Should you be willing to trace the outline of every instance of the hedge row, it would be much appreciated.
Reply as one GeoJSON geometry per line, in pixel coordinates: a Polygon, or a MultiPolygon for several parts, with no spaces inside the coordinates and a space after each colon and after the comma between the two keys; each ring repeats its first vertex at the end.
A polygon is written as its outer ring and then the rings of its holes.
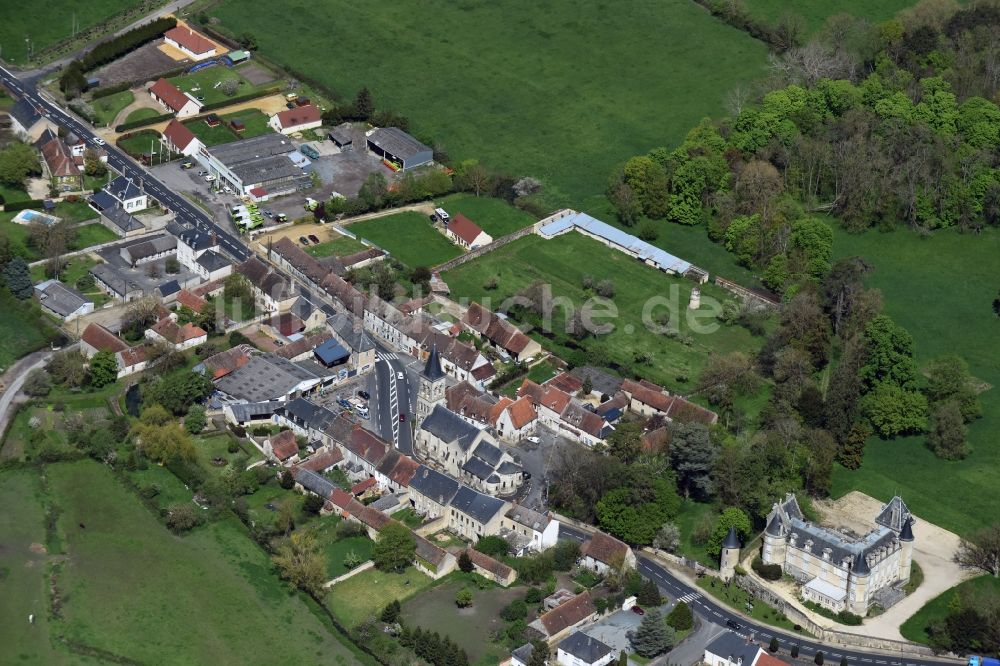
{"type": "Polygon", "coordinates": [[[83,71],[89,71],[99,66],[110,62],[156,38],[177,25],[177,20],[172,17],[163,17],[137,27],[122,34],[97,45],[80,60],[83,71]]]}
{"type": "MultiPolygon", "coordinates": [[[[141,86],[151,79],[149,77],[140,78],[122,82],[113,86],[101,87],[91,89],[91,95],[93,100],[127,90],[141,86]]],[[[169,78],[187,73],[191,66],[187,64],[161,72],[155,75],[155,79],[164,78],[169,78]]]]}
{"type": "Polygon", "coordinates": [[[171,119],[175,117],[173,113],[165,113],[157,116],[136,120],[120,124],[115,127],[115,131],[119,133],[157,123],[171,119]]]}
{"type": "Polygon", "coordinates": [[[282,88],[281,86],[270,86],[255,92],[237,96],[202,106],[201,112],[205,112],[226,107],[232,105],[249,101],[280,92],[282,88]]]}
{"type": "Polygon", "coordinates": [[[25,209],[31,209],[43,207],[44,201],[42,200],[26,200],[28,201],[10,202],[4,203],[4,211],[8,212],[24,210],[25,209]]]}

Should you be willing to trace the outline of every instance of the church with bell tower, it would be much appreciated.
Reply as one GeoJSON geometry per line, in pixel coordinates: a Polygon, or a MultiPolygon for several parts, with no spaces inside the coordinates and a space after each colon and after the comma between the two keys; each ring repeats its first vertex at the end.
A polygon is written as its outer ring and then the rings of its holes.
{"type": "Polygon", "coordinates": [[[424,368],[420,375],[416,413],[416,423],[418,427],[433,410],[436,405],[444,403],[446,398],[445,392],[446,388],[446,375],[441,366],[439,355],[435,344],[431,350],[424,368]]]}

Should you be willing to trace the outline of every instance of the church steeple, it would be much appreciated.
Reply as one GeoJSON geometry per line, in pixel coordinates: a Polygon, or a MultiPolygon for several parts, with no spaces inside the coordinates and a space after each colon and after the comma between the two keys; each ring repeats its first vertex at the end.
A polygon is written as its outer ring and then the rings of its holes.
{"type": "Polygon", "coordinates": [[[429,355],[422,374],[426,378],[431,381],[434,381],[443,378],[445,375],[441,366],[438,351],[437,353],[436,343],[435,342],[429,355]]]}
{"type": "Polygon", "coordinates": [[[435,343],[432,348],[424,368],[420,375],[418,395],[416,420],[418,425],[431,413],[436,405],[445,402],[446,375],[442,368],[439,355],[435,343]]]}

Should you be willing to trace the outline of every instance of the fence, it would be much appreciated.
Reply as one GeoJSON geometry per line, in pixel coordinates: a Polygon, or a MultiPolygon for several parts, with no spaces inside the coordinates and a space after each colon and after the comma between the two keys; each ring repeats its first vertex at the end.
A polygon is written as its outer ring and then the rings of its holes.
{"type": "Polygon", "coordinates": [[[523,237],[534,233],[534,225],[522,229],[495,240],[491,243],[480,247],[435,267],[434,270],[440,272],[446,271],[461,265],[523,237]]]}
{"type": "Polygon", "coordinates": [[[759,291],[750,289],[721,277],[717,276],[715,279],[715,284],[745,300],[750,300],[770,308],[777,308],[781,302],[772,296],[759,291]]]}

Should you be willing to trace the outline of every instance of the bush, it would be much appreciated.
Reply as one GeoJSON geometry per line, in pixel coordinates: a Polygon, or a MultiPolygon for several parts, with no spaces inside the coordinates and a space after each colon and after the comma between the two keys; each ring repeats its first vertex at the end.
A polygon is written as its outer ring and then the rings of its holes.
{"type": "Polygon", "coordinates": [[[687,630],[693,628],[694,618],[691,610],[687,603],[683,602],[678,602],[666,618],[666,623],[671,627],[679,631],[687,630]]]}
{"type": "Polygon", "coordinates": [[[760,556],[753,558],[752,565],[753,570],[764,579],[772,581],[776,581],[781,579],[783,572],[781,566],[776,564],[764,564],[760,556]]]}
{"type": "Polygon", "coordinates": [[[471,606],[473,601],[473,592],[468,588],[463,586],[456,594],[455,600],[456,604],[459,608],[465,608],[471,606]]]}
{"type": "Polygon", "coordinates": [[[401,613],[401,603],[397,600],[393,600],[383,609],[380,615],[380,621],[388,623],[392,623],[397,621],[401,613]]]}
{"type": "Polygon", "coordinates": [[[311,493],[307,494],[303,503],[303,510],[307,513],[317,515],[319,514],[325,504],[325,499],[318,495],[311,493]]]}
{"type": "Polygon", "coordinates": [[[169,528],[176,532],[182,532],[190,530],[201,523],[201,517],[192,504],[172,505],[167,511],[166,523],[169,528]]]}
{"type": "Polygon", "coordinates": [[[544,597],[544,593],[540,588],[536,587],[530,587],[527,592],[524,599],[526,603],[537,603],[541,602],[544,597]]]}
{"type": "Polygon", "coordinates": [[[515,600],[501,610],[500,617],[504,620],[510,622],[526,618],[527,616],[527,603],[523,600],[515,600]]]}
{"type": "MultiPolygon", "coordinates": [[[[285,470],[281,472],[280,479],[280,485],[283,489],[288,490],[292,489],[295,485],[295,481],[290,471],[285,470]]],[[[340,526],[338,524],[338,531],[340,526]]]]}
{"type": "Polygon", "coordinates": [[[26,200],[28,201],[12,202],[8,202],[4,204],[4,210],[7,212],[18,211],[28,209],[36,209],[43,206],[44,202],[43,200],[26,200]]]}
{"type": "Polygon", "coordinates": [[[91,98],[94,100],[115,94],[130,89],[132,83],[127,81],[112,86],[100,87],[91,90],[91,98]]]}
{"type": "Polygon", "coordinates": [[[82,71],[89,71],[103,64],[110,62],[148,42],[153,40],[177,25],[176,19],[172,17],[159,18],[127,31],[122,34],[98,44],[79,61],[79,65],[82,71]]]}
{"type": "Polygon", "coordinates": [[[232,97],[218,102],[203,105],[201,111],[206,112],[231,105],[254,100],[263,97],[271,95],[281,91],[281,86],[271,86],[254,92],[232,97]]]}
{"type": "Polygon", "coordinates": [[[135,120],[117,125],[115,128],[115,132],[121,133],[130,130],[158,123],[169,120],[175,117],[175,113],[165,113],[156,116],[135,120]]]}
{"type": "Polygon", "coordinates": [[[777,637],[772,637],[769,644],[769,648],[768,648],[771,653],[778,653],[780,646],[779,641],[777,637]]]}

